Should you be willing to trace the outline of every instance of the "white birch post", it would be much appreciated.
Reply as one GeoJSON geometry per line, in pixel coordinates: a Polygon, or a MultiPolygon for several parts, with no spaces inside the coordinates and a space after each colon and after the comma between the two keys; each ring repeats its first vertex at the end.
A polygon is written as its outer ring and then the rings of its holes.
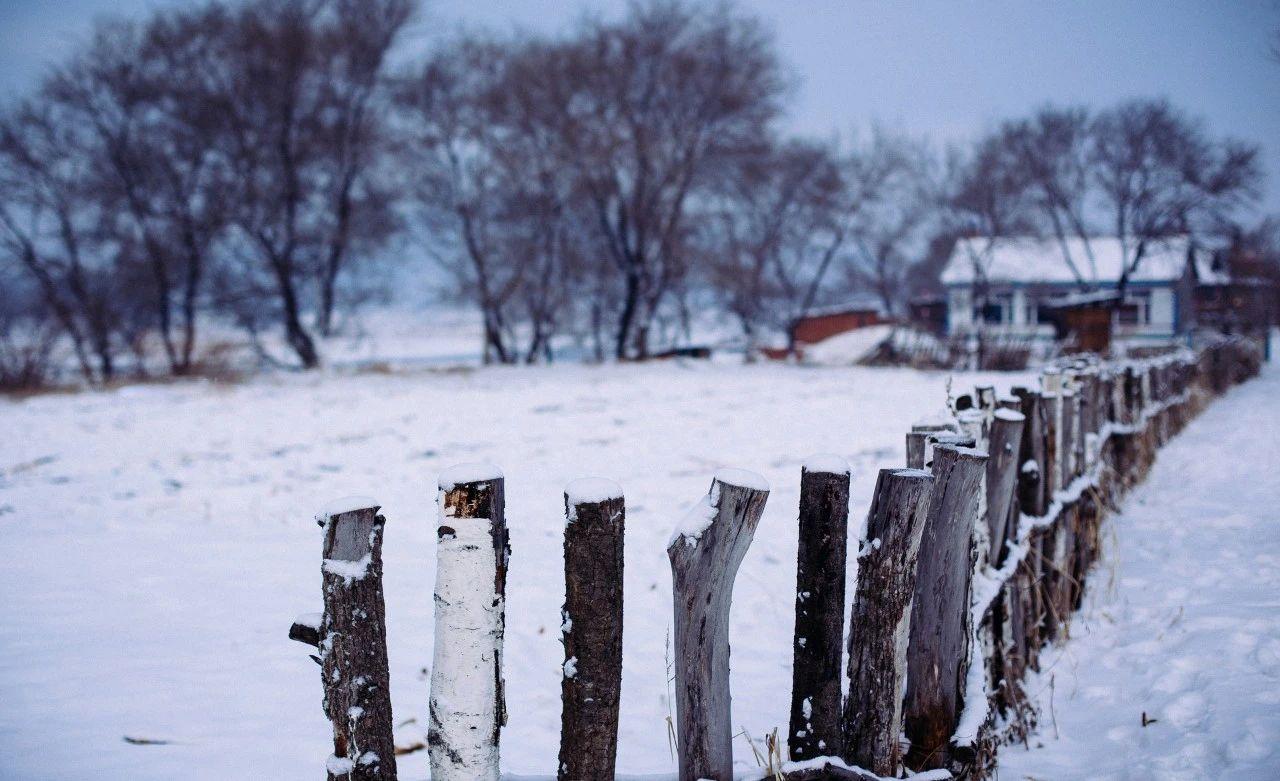
{"type": "Polygon", "coordinates": [[[679,781],[732,781],[733,773],[728,627],[732,590],[737,570],[752,540],[769,493],[768,481],[753,472],[724,468],[717,473],[708,493],[674,530],[667,548],[673,574],[675,680],[678,732],[679,781]]]}
{"type": "Polygon", "coordinates": [[[501,471],[491,464],[462,464],[445,471],[439,478],[439,514],[435,608],[435,639],[431,680],[428,748],[433,781],[496,781],[499,777],[499,733],[506,720],[502,673],[506,570],[509,553],[504,507],[504,483],[501,471]]]}

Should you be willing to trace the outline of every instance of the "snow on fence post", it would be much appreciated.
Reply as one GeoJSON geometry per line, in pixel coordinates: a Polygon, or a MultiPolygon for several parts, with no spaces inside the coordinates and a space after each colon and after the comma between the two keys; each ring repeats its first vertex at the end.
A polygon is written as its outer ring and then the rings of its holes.
{"type": "Polygon", "coordinates": [[[1006,409],[996,409],[992,420],[988,440],[988,460],[986,466],[986,521],[990,539],[989,561],[995,566],[999,566],[1007,545],[1007,526],[1015,494],[1025,417],[1022,413],[1006,409]]]}
{"type": "Polygon", "coordinates": [[[675,682],[677,713],[677,734],[680,781],[731,781],[733,772],[728,625],[734,580],[757,527],[769,493],[768,483],[760,475],[740,469],[722,469],[716,474],[709,491],[674,530],[667,548],[673,575],[675,682]]]}
{"type": "MultiPolygon", "coordinates": [[[[1009,617],[1013,646],[1006,664],[1006,673],[1020,680],[1023,670],[1036,664],[1040,641],[1041,606],[1038,586],[1041,570],[1042,533],[1033,531],[1025,536],[1029,551],[1018,566],[1012,585],[1009,602],[1009,617]]],[[[1016,387],[1013,392],[1020,398],[1024,422],[1019,458],[1016,519],[1025,516],[1038,517],[1043,515],[1047,507],[1045,496],[1043,463],[1045,452],[1044,408],[1040,392],[1016,387]]],[[[1021,530],[1012,524],[1006,531],[1006,538],[1011,542],[1021,537],[1021,530]]]]}
{"type": "MultiPolygon", "coordinates": [[[[896,776],[901,760],[900,736],[903,722],[903,686],[907,672],[907,656],[912,606],[916,585],[917,559],[927,519],[934,482],[933,475],[918,469],[882,469],[879,473],[864,540],[860,551],[857,583],[850,621],[848,675],[850,689],[843,708],[841,756],[849,763],[871,771],[879,776],[896,776]]],[[[838,701],[840,688],[837,680],[835,694],[838,701]]]]}
{"type": "Polygon", "coordinates": [[[566,591],[561,624],[565,655],[562,680],[562,712],[558,776],[560,780],[607,781],[615,777],[622,664],[624,535],[625,511],[622,488],[611,480],[588,478],[570,482],[564,492],[566,519],[564,546],[566,591]]]}
{"type": "Polygon", "coordinates": [[[915,770],[944,767],[949,760],[949,741],[958,722],[965,685],[970,629],[970,595],[974,533],[980,489],[987,456],[978,450],[940,445],[934,447],[932,473],[935,481],[918,558],[918,569],[912,606],[907,664],[908,671],[904,709],[905,731],[912,744],[905,764],[915,770]]]}
{"type": "Polygon", "coordinates": [[[797,761],[836,754],[840,746],[841,668],[843,644],[850,468],[845,459],[835,456],[813,456],[802,466],[799,512],[792,697],[787,737],[791,758],[797,761]]]}
{"type": "Polygon", "coordinates": [[[332,725],[334,751],[326,765],[328,781],[386,781],[396,778],[396,770],[386,640],[381,551],[385,518],[379,515],[377,501],[363,497],[352,497],[331,502],[316,517],[324,528],[323,565],[324,610],[318,630],[318,644],[324,688],[324,710],[332,725]]]}
{"type": "Polygon", "coordinates": [[[439,516],[435,602],[435,636],[430,693],[428,747],[432,778],[436,781],[497,781],[499,774],[499,736],[506,719],[502,674],[502,652],[505,618],[505,583],[510,550],[505,519],[504,480],[500,469],[490,464],[462,464],[444,471],[439,477],[439,516]]]}
{"type": "Polygon", "coordinates": [[[950,421],[934,420],[915,423],[906,436],[906,464],[907,468],[922,469],[928,461],[929,441],[932,436],[940,433],[957,432],[957,423],[950,421]]]}

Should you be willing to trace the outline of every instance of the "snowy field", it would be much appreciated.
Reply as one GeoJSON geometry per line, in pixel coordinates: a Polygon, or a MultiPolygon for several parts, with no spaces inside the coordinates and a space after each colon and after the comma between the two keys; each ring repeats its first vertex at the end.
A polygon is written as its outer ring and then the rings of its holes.
{"type": "Polygon", "coordinates": [[[1041,735],[1031,738],[1031,752],[1008,746],[1000,754],[1001,781],[1122,781],[1280,778],[1280,475],[1280,416],[1275,401],[1280,395],[1280,369],[1264,364],[1262,377],[1227,392],[1162,451],[1146,481],[1126,499],[1123,512],[1106,520],[1104,558],[1091,580],[1084,610],[1072,619],[1071,640],[1043,654],[1041,675],[1027,684],[1041,705],[1041,735]]]}
{"type": "MultiPolygon", "coordinates": [[[[388,518],[384,554],[393,703],[400,745],[424,739],[431,655],[437,474],[455,462],[491,460],[505,469],[513,553],[508,584],[506,664],[510,718],[502,737],[502,767],[509,773],[554,773],[560,713],[563,486],[576,476],[601,475],[621,482],[627,494],[624,667],[619,768],[628,773],[668,773],[666,639],[672,613],[666,543],[673,526],[704,493],[717,466],[740,466],[763,473],[774,486],[759,532],[738,577],[732,625],[734,720],[758,740],[775,726],[785,732],[789,700],[799,470],[805,456],[822,451],[843,455],[853,465],[852,517],[865,515],[878,467],[901,465],[904,433],[913,421],[942,409],[948,375],[884,369],[820,369],[705,364],[505,369],[360,376],[282,376],[235,387],[191,383],[0,402],[0,546],[7,562],[0,570],[0,757],[0,777],[30,779],[315,778],[331,750],[317,667],[285,633],[294,616],[320,607],[320,533],[311,516],[326,499],[352,493],[378,496],[388,518]],[[124,737],[167,743],[135,746],[124,737]]],[[[401,757],[402,778],[426,778],[426,751],[401,757]]],[[[736,744],[744,769],[755,764],[743,739],[736,744]]]]}
{"type": "MultiPolygon", "coordinates": [[[[393,702],[401,746],[424,739],[431,655],[436,476],[457,461],[493,460],[505,469],[513,553],[508,584],[506,667],[510,721],[502,736],[503,769],[510,774],[552,774],[558,752],[563,485],[577,476],[600,475],[620,481],[627,493],[625,665],[618,768],[628,774],[669,774],[674,768],[667,742],[666,636],[671,622],[670,577],[665,547],[672,526],[705,491],[716,467],[731,465],[761,471],[774,485],[765,516],[738,578],[732,624],[734,723],[756,738],[786,724],[789,695],[799,469],[804,456],[823,451],[843,455],[853,465],[852,512],[861,521],[879,467],[901,465],[904,431],[943,405],[948,375],[904,370],[657,364],[652,365],[273,377],[236,387],[192,383],[0,402],[0,605],[0,779],[316,778],[331,748],[317,668],[285,633],[295,614],[320,609],[320,540],[312,514],[328,498],[355,493],[379,496],[388,519],[384,555],[393,702]]],[[[1278,376],[1269,369],[1265,379],[1234,391],[1170,447],[1119,528],[1119,596],[1092,610],[1054,670],[1059,742],[1034,753],[1011,751],[1004,778],[1094,778],[1083,757],[1119,764],[1129,751],[1149,752],[1151,764],[1128,777],[1150,778],[1161,763],[1263,762],[1277,741],[1280,550],[1274,523],[1278,376]],[[1212,459],[1190,451],[1185,442],[1214,447],[1212,459]],[[1138,723],[1143,708],[1161,721],[1143,730],[1138,723]],[[1251,476],[1243,491],[1233,485],[1236,469],[1251,476]],[[1177,515],[1154,505],[1169,496],[1177,515]]],[[[401,778],[426,779],[426,751],[400,758],[401,778]]],[[[742,770],[754,766],[746,741],[735,742],[742,770]]],[[[959,376],[956,389],[972,387],[975,376],[959,376]]]]}

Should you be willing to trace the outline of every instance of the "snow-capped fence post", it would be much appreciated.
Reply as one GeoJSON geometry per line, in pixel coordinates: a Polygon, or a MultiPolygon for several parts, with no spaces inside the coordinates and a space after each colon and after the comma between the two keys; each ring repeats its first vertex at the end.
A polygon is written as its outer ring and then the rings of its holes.
{"type": "Polygon", "coordinates": [[[958,721],[965,684],[970,628],[970,597],[974,527],[987,455],[975,450],[938,445],[933,450],[932,474],[935,481],[918,558],[918,569],[912,606],[907,664],[908,672],[904,709],[905,731],[912,744],[905,764],[916,770],[944,767],[949,759],[949,742],[958,721]]]}
{"type": "Polygon", "coordinates": [[[571,481],[564,491],[566,519],[564,546],[566,588],[561,627],[565,656],[562,679],[562,711],[558,777],[562,781],[608,781],[615,776],[622,665],[624,536],[625,510],[622,488],[609,479],[589,478],[571,481]]]}
{"type": "MultiPolygon", "coordinates": [[[[927,518],[935,477],[920,469],[881,469],[868,516],[866,538],[859,553],[859,571],[850,621],[848,675],[850,688],[843,709],[841,757],[880,776],[896,776],[901,760],[899,737],[902,731],[903,687],[907,672],[907,656],[912,606],[916,586],[917,560],[927,518]]],[[[839,698],[840,688],[837,680],[835,695],[839,698]]]]}
{"type": "Polygon", "coordinates": [[[840,746],[841,668],[843,645],[850,470],[847,461],[836,456],[813,456],[802,466],[799,511],[792,696],[787,740],[792,759],[797,761],[836,754],[840,746]]]}
{"type": "Polygon", "coordinates": [[[510,551],[505,518],[504,481],[500,469],[490,464],[461,464],[443,472],[439,479],[439,518],[435,594],[435,635],[429,711],[428,748],[432,778],[436,781],[497,781],[499,774],[499,736],[506,719],[502,674],[502,652],[505,618],[505,582],[510,551]]]}
{"type": "Polygon", "coordinates": [[[388,781],[396,778],[396,770],[386,640],[381,551],[385,518],[379,515],[375,500],[355,497],[331,503],[319,515],[324,527],[323,566],[324,611],[317,634],[324,689],[324,709],[332,725],[334,752],[327,762],[328,781],[388,781]]]}
{"type": "Polygon", "coordinates": [[[994,414],[989,432],[988,445],[989,456],[986,466],[986,518],[990,539],[990,562],[998,567],[1007,546],[1006,536],[1010,510],[1014,500],[1025,417],[1021,413],[1006,409],[997,409],[994,414]]]}
{"type": "Polygon", "coordinates": [[[690,512],[673,533],[667,548],[673,575],[675,679],[679,781],[731,781],[733,771],[728,628],[733,585],[739,566],[752,540],[770,490],[763,477],[744,470],[726,469],[718,471],[707,494],[690,512]]]}

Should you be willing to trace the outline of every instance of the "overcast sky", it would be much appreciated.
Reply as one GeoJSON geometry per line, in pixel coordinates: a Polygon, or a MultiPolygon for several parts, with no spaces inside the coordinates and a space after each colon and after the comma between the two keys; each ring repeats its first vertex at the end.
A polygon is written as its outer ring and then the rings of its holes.
{"type": "MultiPolygon", "coordinates": [[[[1267,210],[1280,213],[1280,63],[1270,57],[1269,45],[1280,23],[1280,0],[1041,0],[962,2],[951,0],[740,0],[739,6],[763,17],[776,31],[780,54],[800,82],[791,113],[796,131],[823,136],[866,128],[873,122],[940,140],[966,140],[1000,120],[1048,102],[1104,105],[1134,96],[1164,96],[1205,119],[1217,133],[1229,133],[1263,145],[1268,176],[1267,210]]],[[[65,55],[86,33],[94,16],[105,14],[141,15],[156,5],[176,5],[178,0],[0,0],[0,93],[19,96],[36,82],[44,67],[65,55]]],[[[589,8],[612,14],[626,5],[620,0],[434,0],[410,32],[409,47],[427,47],[434,36],[460,23],[551,32],[568,25],[589,8]]]]}

